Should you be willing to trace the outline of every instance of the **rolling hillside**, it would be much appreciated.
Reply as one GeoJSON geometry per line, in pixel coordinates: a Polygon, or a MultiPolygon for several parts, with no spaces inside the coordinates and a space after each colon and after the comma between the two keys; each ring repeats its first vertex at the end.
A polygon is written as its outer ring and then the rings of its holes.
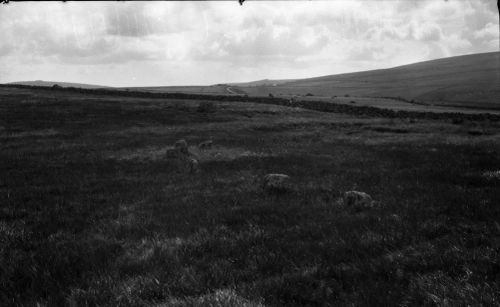
{"type": "Polygon", "coordinates": [[[288,95],[292,94],[301,95],[311,93],[317,96],[384,96],[399,97],[443,104],[449,104],[469,106],[488,106],[500,104],[500,54],[495,52],[452,57],[417,63],[386,69],[325,76],[306,79],[301,79],[272,86],[241,86],[239,87],[250,95],[266,95],[270,93],[276,95],[283,94],[288,95]]]}
{"type": "Polygon", "coordinates": [[[271,79],[264,79],[262,80],[254,81],[250,82],[234,83],[229,83],[229,85],[234,86],[240,86],[244,87],[253,86],[274,86],[282,84],[292,82],[297,80],[295,79],[273,80],[271,79]]]}
{"type": "Polygon", "coordinates": [[[51,81],[47,81],[38,80],[34,81],[24,81],[8,83],[11,84],[29,85],[32,86],[45,86],[50,87],[56,84],[62,87],[66,87],[87,88],[108,88],[110,87],[99,85],[84,84],[78,83],[61,82],[51,81]]]}
{"type": "MultiPolygon", "coordinates": [[[[267,79],[242,83],[229,83],[206,86],[167,86],[145,87],[125,87],[116,89],[155,92],[173,92],[195,94],[224,95],[233,95],[266,96],[270,94],[283,97],[312,94],[308,99],[329,99],[333,96],[341,97],[348,96],[357,98],[362,97],[400,97],[408,101],[413,100],[430,105],[437,105],[484,109],[500,109],[500,53],[493,52],[452,57],[410,64],[392,68],[317,77],[305,79],[275,80],[267,79]]],[[[37,81],[15,82],[13,84],[48,86],[56,84],[65,87],[96,88],[106,88],[106,86],[60,82],[37,81]]]]}

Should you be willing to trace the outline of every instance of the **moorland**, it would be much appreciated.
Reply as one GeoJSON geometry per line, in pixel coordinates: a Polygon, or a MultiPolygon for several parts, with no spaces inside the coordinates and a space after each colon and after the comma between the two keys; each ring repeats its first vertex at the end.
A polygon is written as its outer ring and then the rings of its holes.
{"type": "Polygon", "coordinates": [[[474,113],[402,111],[348,103],[297,101],[269,97],[172,95],[119,90],[88,90],[5,85],[0,87],[0,306],[436,306],[494,306],[500,304],[500,122],[498,115],[482,111],[474,113]],[[184,139],[199,163],[199,173],[173,172],[165,153],[180,139],[184,139]],[[354,210],[342,204],[342,194],[352,189],[369,193],[378,205],[364,210],[354,210]],[[289,190],[273,194],[261,188],[262,177],[270,172],[290,175],[289,190]],[[198,143],[212,140],[212,148],[199,148],[198,143]]]}

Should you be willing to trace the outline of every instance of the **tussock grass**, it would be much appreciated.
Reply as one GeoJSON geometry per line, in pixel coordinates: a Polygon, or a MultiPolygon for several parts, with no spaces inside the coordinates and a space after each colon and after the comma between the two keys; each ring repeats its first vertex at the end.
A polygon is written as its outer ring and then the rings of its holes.
{"type": "MultiPolygon", "coordinates": [[[[22,92],[24,99],[38,99],[45,103],[22,105],[15,91],[0,92],[0,121],[7,131],[17,131],[19,137],[3,139],[0,155],[0,306],[314,306],[320,305],[341,306],[499,305],[499,285],[500,192],[497,181],[485,178],[500,168],[500,143],[489,135],[470,136],[453,123],[420,120],[410,126],[406,120],[384,120],[341,116],[275,106],[219,103],[215,113],[196,112],[197,101],[184,101],[189,108],[178,107],[170,100],[85,100],[85,95],[45,101],[43,92],[22,92]],[[200,158],[200,174],[173,173],[163,158],[164,151],[181,137],[193,144],[212,138],[215,146],[205,150],[189,149],[200,158]],[[357,211],[346,208],[339,199],[345,191],[355,189],[369,193],[379,204],[371,209],[357,211]],[[269,173],[284,173],[290,176],[290,192],[269,195],[258,186],[262,176],[269,173]],[[34,137],[31,131],[55,131],[59,133],[34,137]]],[[[498,134],[498,126],[482,123],[486,129],[498,134]]]]}

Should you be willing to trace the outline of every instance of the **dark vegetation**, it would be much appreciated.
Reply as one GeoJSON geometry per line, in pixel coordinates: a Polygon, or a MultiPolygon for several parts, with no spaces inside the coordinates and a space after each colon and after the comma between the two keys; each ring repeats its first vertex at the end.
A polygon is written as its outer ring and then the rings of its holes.
{"type": "Polygon", "coordinates": [[[202,101],[198,106],[197,111],[203,113],[211,113],[216,112],[216,107],[214,102],[208,101],[202,101]]]}
{"type": "Polygon", "coordinates": [[[500,126],[493,121],[466,122],[436,121],[432,115],[415,115],[419,120],[408,121],[408,114],[375,109],[311,103],[314,109],[350,114],[334,114],[279,106],[281,99],[230,97],[191,99],[187,95],[11,87],[0,88],[0,306],[444,306],[498,306],[500,302],[500,180],[483,177],[484,172],[500,170],[500,126]],[[163,152],[181,137],[191,144],[213,139],[213,149],[198,152],[201,171],[196,174],[170,173],[163,152]],[[381,204],[375,208],[355,213],[339,204],[338,198],[349,189],[365,191],[381,204]],[[258,184],[263,175],[275,172],[291,175],[291,190],[286,193],[265,193],[258,184]],[[210,99],[216,108],[213,112],[197,112],[204,101],[210,99]],[[489,134],[469,135],[469,129],[488,130],[489,134]]]}
{"type": "Polygon", "coordinates": [[[420,101],[418,101],[413,99],[409,100],[399,96],[397,97],[379,96],[374,96],[378,98],[392,99],[408,103],[422,105],[428,105],[427,103],[420,101]]]}
{"type": "Polygon", "coordinates": [[[120,97],[156,98],[177,99],[190,99],[220,101],[229,101],[250,102],[280,105],[298,107],[324,112],[342,113],[360,116],[365,116],[389,118],[409,118],[432,119],[458,119],[474,121],[482,121],[486,120],[495,121],[500,121],[500,115],[496,114],[488,113],[475,114],[422,112],[397,110],[384,109],[370,106],[354,106],[322,101],[296,101],[292,102],[288,99],[275,97],[271,94],[267,97],[238,96],[216,95],[204,95],[181,93],[161,93],[142,91],[125,91],[105,89],[87,89],[70,87],[53,89],[44,87],[21,85],[0,85],[0,87],[7,87],[28,88],[49,91],[58,91],[74,93],[102,95],[120,97]]]}

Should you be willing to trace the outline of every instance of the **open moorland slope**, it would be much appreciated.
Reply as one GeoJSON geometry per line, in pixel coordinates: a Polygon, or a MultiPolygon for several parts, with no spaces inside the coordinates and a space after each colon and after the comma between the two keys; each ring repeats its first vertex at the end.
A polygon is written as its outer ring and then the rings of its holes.
{"type": "Polygon", "coordinates": [[[27,81],[13,82],[8,84],[14,84],[32,86],[40,86],[51,87],[55,85],[57,85],[63,87],[69,87],[82,88],[91,89],[106,88],[110,88],[110,87],[99,85],[97,85],[78,83],[62,82],[37,80],[35,81],[27,81]]]}
{"type": "Polygon", "coordinates": [[[403,113],[354,112],[350,109],[332,109],[327,112],[273,104],[242,101],[112,96],[58,89],[0,87],[0,306],[322,306],[461,306],[495,306],[500,304],[500,141],[500,122],[494,117],[397,117],[403,113]],[[178,139],[185,139],[200,165],[198,173],[175,172],[166,153],[178,139]],[[357,211],[341,201],[344,192],[352,189],[369,193],[375,201],[375,207],[357,211]],[[269,173],[285,173],[291,177],[288,189],[279,193],[262,190],[262,177],[269,173]],[[212,148],[201,148],[196,144],[212,139],[212,148]]]}
{"type": "MultiPolygon", "coordinates": [[[[167,86],[133,87],[115,88],[119,90],[152,92],[157,93],[180,93],[210,95],[227,95],[270,96],[289,98],[294,97],[300,100],[310,100],[312,95],[314,99],[329,100],[339,103],[355,101],[365,105],[400,110],[439,111],[439,108],[431,108],[433,106],[500,111],[500,53],[493,52],[452,57],[422,62],[386,69],[325,76],[305,79],[283,80],[271,80],[267,79],[250,82],[219,84],[208,86],[167,86]]],[[[63,87],[88,88],[105,88],[101,86],[60,82],[29,81],[13,83],[34,86],[51,86],[57,83],[63,87]]]]}
{"type": "Polygon", "coordinates": [[[151,87],[132,87],[126,89],[138,91],[222,95],[242,95],[257,96],[294,97],[302,100],[307,99],[306,95],[313,96],[317,99],[332,99],[348,96],[351,102],[352,98],[364,100],[370,99],[370,105],[375,106],[380,101],[380,107],[387,108],[388,104],[395,105],[395,97],[397,104],[394,109],[415,108],[407,103],[413,101],[419,103],[419,109],[424,110],[424,106],[430,106],[435,105],[447,107],[500,110],[500,53],[493,52],[444,58],[385,69],[325,76],[305,79],[283,80],[262,80],[250,82],[220,84],[209,86],[173,86],[151,87]]]}
{"type": "Polygon", "coordinates": [[[285,94],[305,95],[310,93],[316,96],[341,96],[345,95],[371,97],[400,97],[410,100],[416,100],[441,104],[486,107],[498,107],[500,103],[500,52],[494,52],[445,58],[385,69],[344,74],[297,80],[270,86],[240,87],[250,95],[285,94]]]}

